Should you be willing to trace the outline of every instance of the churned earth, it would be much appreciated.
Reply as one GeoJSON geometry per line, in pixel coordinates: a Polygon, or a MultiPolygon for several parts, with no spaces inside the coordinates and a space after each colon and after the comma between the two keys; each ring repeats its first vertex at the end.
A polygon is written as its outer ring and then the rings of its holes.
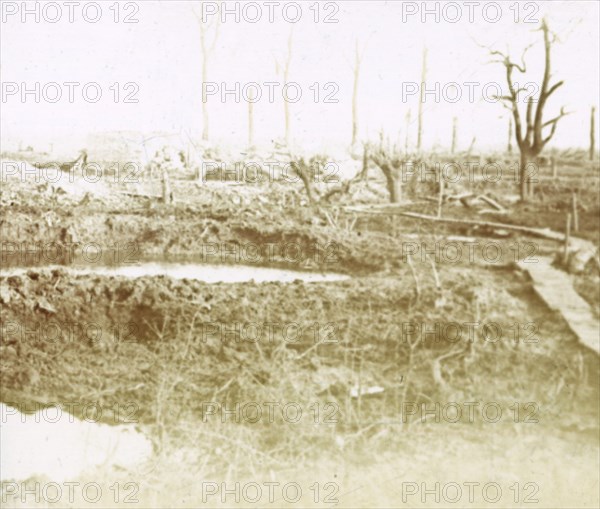
{"type": "MultiPolygon", "coordinates": [[[[135,482],[139,507],[231,507],[236,496],[221,500],[221,483],[260,483],[264,493],[260,503],[251,503],[249,492],[240,501],[241,506],[306,506],[427,507],[448,503],[463,507],[529,507],[534,500],[542,507],[598,506],[599,356],[581,346],[559,314],[548,309],[535,294],[529,277],[516,266],[512,245],[533,240],[520,234],[366,214],[352,214],[334,208],[325,215],[322,205],[308,203],[301,186],[209,186],[174,179],[175,204],[166,206],[153,197],[159,188],[126,189],[106,183],[79,195],[39,185],[10,181],[1,189],[3,270],[0,280],[2,335],[0,343],[0,385],[3,401],[28,406],[78,403],[100,423],[132,422],[153,441],[154,456],[137,471],[92,471],[85,476],[103,486],[102,506],[117,505],[113,483],[135,482]],[[246,265],[345,274],[350,279],[332,282],[205,283],[192,277],[177,279],[161,276],[135,278],[72,274],[69,267],[120,264],[169,260],[246,265]],[[499,262],[434,259],[415,255],[412,264],[403,255],[407,242],[432,244],[465,235],[503,247],[499,262]],[[299,483],[301,499],[294,503],[294,492],[276,491],[271,503],[265,482],[299,483]],[[41,256],[22,252],[23,241],[46,250],[41,256]],[[422,494],[438,482],[440,500],[422,494]],[[10,274],[17,265],[30,267],[25,273],[10,274]]],[[[598,310],[597,271],[592,262],[577,278],[576,289],[598,310]]],[[[581,221],[584,237],[596,242],[598,204],[588,195],[581,221]]],[[[557,219],[570,194],[568,189],[536,204],[540,209],[557,207],[557,219]]],[[[36,505],[15,495],[2,501],[6,507],[36,505]]],[[[534,240],[540,254],[557,250],[550,241],[534,240]]],[[[447,214],[465,218],[469,211],[448,206],[447,214]]],[[[432,204],[420,203],[410,210],[432,214],[432,204]]],[[[487,220],[516,221],[516,213],[487,220]]],[[[70,506],[65,499],[53,507],[70,506]]]]}

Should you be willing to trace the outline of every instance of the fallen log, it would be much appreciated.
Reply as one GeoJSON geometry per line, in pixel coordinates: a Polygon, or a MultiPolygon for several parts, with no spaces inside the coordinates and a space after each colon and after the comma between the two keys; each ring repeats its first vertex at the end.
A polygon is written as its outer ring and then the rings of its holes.
{"type": "Polygon", "coordinates": [[[477,198],[483,201],[489,205],[493,207],[499,211],[504,213],[507,212],[507,209],[494,200],[484,195],[479,195],[477,198]]]}
{"type": "Polygon", "coordinates": [[[151,199],[162,200],[162,196],[160,195],[153,195],[149,194],[139,193],[124,191],[118,191],[118,194],[131,197],[142,198],[151,199]]]}
{"type": "Polygon", "coordinates": [[[562,243],[568,242],[568,250],[571,255],[568,261],[568,271],[574,273],[579,273],[583,271],[587,263],[594,257],[597,250],[593,243],[583,239],[570,236],[568,240],[565,234],[548,229],[544,229],[493,222],[470,220],[464,220],[449,218],[440,218],[423,214],[408,212],[396,212],[399,215],[416,219],[474,226],[477,226],[517,231],[539,237],[556,241],[562,243]]]}
{"type": "Polygon", "coordinates": [[[483,215],[488,214],[501,215],[505,215],[509,214],[509,210],[486,209],[482,209],[478,211],[478,214],[483,215]]]}
{"type": "Polygon", "coordinates": [[[346,210],[378,214],[391,214],[398,215],[415,219],[464,225],[469,226],[477,226],[518,231],[530,234],[538,237],[545,238],[559,242],[563,242],[565,237],[562,233],[556,232],[552,230],[501,223],[475,220],[467,220],[444,217],[441,218],[434,216],[412,212],[405,212],[400,207],[391,205],[385,205],[383,206],[370,206],[366,207],[354,206],[345,207],[346,210]]]}
{"type": "Polygon", "coordinates": [[[451,195],[449,195],[449,199],[452,199],[460,201],[460,200],[474,196],[472,192],[470,192],[466,191],[459,194],[451,195]]]}
{"type": "Polygon", "coordinates": [[[564,241],[564,234],[548,229],[544,229],[494,222],[474,220],[466,220],[450,218],[440,218],[433,216],[411,212],[398,212],[399,215],[416,219],[434,221],[455,224],[460,224],[470,226],[475,226],[504,229],[518,231],[540,237],[560,242],[564,241]]]}

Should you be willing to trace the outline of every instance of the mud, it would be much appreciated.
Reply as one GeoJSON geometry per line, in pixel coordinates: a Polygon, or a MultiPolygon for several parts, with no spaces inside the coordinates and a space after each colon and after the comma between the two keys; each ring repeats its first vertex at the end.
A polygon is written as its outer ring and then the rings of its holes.
{"type": "MultiPolygon", "coordinates": [[[[155,485],[179,486],[181,479],[165,479],[165,469],[185,466],[200,476],[247,476],[256,471],[280,471],[284,465],[320,465],[343,454],[348,469],[353,461],[394,450],[410,450],[415,459],[437,434],[436,425],[412,416],[404,420],[407,401],[416,405],[444,402],[495,402],[504,412],[502,448],[508,452],[512,429],[531,437],[558,437],[556,451],[576,442],[592,443],[598,432],[598,359],[580,346],[564,321],[536,298],[530,280],[508,260],[494,266],[465,259],[455,264],[415,262],[413,272],[401,255],[403,241],[435,241],[450,233],[486,238],[491,232],[420,224],[415,221],[337,213],[328,217],[318,208],[308,204],[300,189],[271,186],[244,189],[224,186],[215,189],[175,181],[176,203],[168,208],[153,198],[108,192],[73,198],[44,188],[10,185],[2,190],[3,267],[30,266],[26,274],[0,277],[1,328],[0,347],[0,384],[3,400],[31,412],[56,403],[70,406],[80,418],[90,414],[100,423],[136,423],[152,441],[160,464],[155,485]],[[89,263],[118,266],[146,261],[189,261],[340,273],[351,276],[349,280],[323,283],[278,282],[223,284],[156,276],[131,279],[104,275],[77,275],[48,265],[56,262],[76,268],[89,263]],[[302,421],[297,428],[287,423],[223,423],[209,412],[207,404],[230,405],[246,402],[296,403],[306,410],[319,404],[321,420],[334,408],[334,422],[302,421]],[[513,422],[514,404],[537,420],[533,426],[513,422]],[[84,259],[82,248],[94,244],[102,253],[94,263],[84,259]],[[63,250],[60,260],[48,260],[58,250],[63,250]],[[238,457],[241,451],[253,459],[245,461],[238,457]]],[[[462,415],[456,443],[468,448],[491,432],[484,422],[467,423],[462,415]]],[[[505,238],[506,252],[519,237],[505,238]]],[[[447,212],[459,216],[465,212],[455,207],[447,212]]]]}

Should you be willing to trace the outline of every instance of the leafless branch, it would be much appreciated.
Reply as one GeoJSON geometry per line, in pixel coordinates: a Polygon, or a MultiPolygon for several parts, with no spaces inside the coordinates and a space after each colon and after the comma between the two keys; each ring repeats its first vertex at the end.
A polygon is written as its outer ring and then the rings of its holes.
{"type": "Polygon", "coordinates": [[[545,126],[553,125],[550,133],[543,141],[543,145],[545,145],[551,140],[554,135],[556,131],[557,125],[559,120],[563,117],[570,114],[572,112],[565,112],[563,107],[560,112],[558,116],[544,123],[542,127],[547,127],[545,126]]]}
{"type": "Polygon", "coordinates": [[[570,114],[572,112],[566,112],[564,111],[564,107],[562,107],[560,111],[559,115],[551,119],[544,123],[542,127],[546,127],[552,124],[554,124],[563,117],[570,114]]]}
{"type": "Polygon", "coordinates": [[[564,84],[564,81],[560,81],[551,87],[547,92],[547,96],[549,96],[557,89],[564,84]]]}

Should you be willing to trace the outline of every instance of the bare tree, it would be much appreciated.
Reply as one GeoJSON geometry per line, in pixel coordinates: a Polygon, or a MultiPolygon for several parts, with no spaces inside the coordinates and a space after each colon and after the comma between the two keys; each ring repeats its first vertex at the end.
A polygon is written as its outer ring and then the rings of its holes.
{"type": "Polygon", "coordinates": [[[507,150],[508,154],[512,154],[512,145],[513,127],[512,116],[509,116],[508,137],[507,150]]]}
{"type": "Polygon", "coordinates": [[[427,71],[427,56],[428,52],[427,47],[424,46],[422,56],[422,70],[421,75],[420,94],[420,98],[418,108],[418,124],[417,147],[417,151],[421,151],[422,142],[422,138],[423,122],[422,118],[423,108],[425,89],[426,75],[427,71]]]}
{"type": "Polygon", "coordinates": [[[452,133],[451,154],[454,154],[456,149],[457,139],[457,123],[458,121],[456,116],[454,117],[453,118],[452,133]]]}
{"type": "MultiPolygon", "coordinates": [[[[284,86],[288,83],[289,73],[292,56],[293,40],[293,24],[288,38],[287,47],[287,52],[283,68],[283,80],[284,86]]],[[[291,126],[289,102],[284,96],[284,106],[285,128],[285,142],[288,147],[290,147],[291,139],[291,126]]],[[[276,58],[276,71],[279,75],[280,66],[279,62],[276,58]]]]}
{"type": "Polygon", "coordinates": [[[595,108],[593,105],[591,109],[590,126],[590,138],[589,159],[591,161],[593,161],[595,156],[595,108]]]}
{"type": "Polygon", "coordinates": [[[193,11],[199,22],[200,32],[200,37],[202,56],[202,81],[203,85],[202,96],[202,110],[203,124],[202,139],[206,141],[209,139],[209,116],[207,104],[207,96],[204,84],[208,83],[208,63],[215,49],[219,34],[221,19],[221,15],[220,11],[221,7],[219,3],[219,9],[216,17],[206,22],[194,11],[193,11]],[[208,33],[213,28],[213,35],[212,40],[209,45],[207,42],[208,33]]]}
{"type": "Polygon", "coordinates": [[[467,158],[469,158],[475,146],[477,140],[476,136],[474,136],[468,148],[467,153],[467,158]]]}
{"type": "Polygon", "coordinates": [[[411,122],[411,118],[412,114],[411,109],[409,109],[406,114],[405,119],[406,130],[405,135],[405,154],[409,153],[408,152],[409,142],[409,130],[411,122]]]}
{"type": "Polygon", "coordinates": [[[548,99],[564,82],[560,81],[550,86],[551,72],[551,46],[556,41],[556,37],[550,33],[546,20],[543,19],[540,29],[543,33],[545,57],[544,72],[536,108],[531,96],[527,103],[525,121],[525,129],[523,129],[521,116],[518,107],[519,93],[526,88],[515,88],[513,77],[514,69],[522,73],[526,73],[525,54],[531,46],[526,47],[521,57],[521,64],[513,62],[508,54],[495,50],[490,50],[491,55],[497,59],[492,62],[504,64],[509,95],[498,97],[512,113],[515,126],[515,135],[520,154],[519,177],[521,199],[526,202],[533,194],[532,182],[527,170],[529,165],[534,161],[555,134],[558,122],[561,118],[567,114],[562,107],[558,116],[546,121],[543,120],[544,109],[548,99]],[[551,131],[547,136],[543,136],[543,130],[551,126],[551,131]]]}
{"type": "Polygon", "coordinates": [[[351,146],[354,147],[357,141],[358,131],[358,90],[359,84],[360,68],[362,61],[362,55],[359,49],[358,37],[355,42],[355,57],[353,73],[354,77],[352,104],[352,137],[351,146]]]}
{"type": "Polygon", "coordinates": [[[249,95],[248,102],[248,141],[249,147],[254,147],[254,104],[255,96],[252,88],[249,95]]]}

